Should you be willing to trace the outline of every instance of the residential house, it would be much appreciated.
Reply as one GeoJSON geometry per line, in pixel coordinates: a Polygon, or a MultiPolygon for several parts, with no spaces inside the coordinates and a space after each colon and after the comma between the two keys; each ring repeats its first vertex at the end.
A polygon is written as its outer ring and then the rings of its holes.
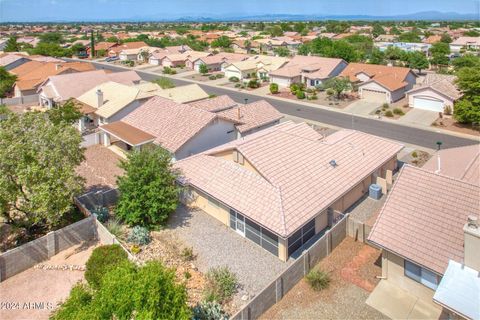
{"type": "Polygon", "coordinates": [[[270,82],[276,83],[281,87],[288,87],[293,83],[303,83],[309,87],[313,87],[332,77],[339,75],[342,70],[347,66],[347,62],[342,59],[327,58],[311,56],[295,56],[287,63],[282,67],[269,73],[270,82]]]}
{"type": "Polygon", "coordinates": [[[375,42],[384,42],[389,43],[396,42],[396,41],[398,37],[397,35],[385,34],[384,35],[380,35],[375,38],[375,42]]]}
{"type": "Polygon", "coordinates": [[[142,62],[154,52],[159,49],[154,47],[144,46],[144,47],[129,49],[122,50],[118,55],[119,59],[123,61],[131,60],[132,61],[138,61],[142,62]]]}
{"type": "Polygon", "coordinates": [[[425,54],[427,56],[431,47],[431,44],[427,43],[415,43],[393,42],[375,42],[374,45],[377,48],[382,52],[386,50],[390,47],[395,47],[399,48],[404,51],[409,52],[421,52],[425,54]]]}
{"type": "Polygon", "coordinates": [[[190,51],[186,51],[178,54],[171,54],[164,57],[161,61],[162,66],[167,67],[179,67],[184,66],[190,69],[193,69],[193,61],[199,58],[209,56],[213,54],[208,52],[190,51]]]}
{"type": "Polygon", "coordinates": [[[441,41],[442,37],[441,35],[435,34],[426,38],[422,41],[423,43],[432,44],[436,43],[441,41]]]}
{"type": "Polygon", "coordinates": [[[108,72],[104,70],[96,70],[94,71],[90,71],[57,75],[48,77],[39,87],[38,92],[40,105],[50,108],[56,104],[64,102],[71,98],[77,98],[94,87],[109,81],[120,83],[126,85],[132,85],[140,83],[141,79],[135,71],[114,72],[108,72]]]}
{"type": "Polygon", "coordinates": [[[22,37],[17,38],[17,43],[22,43],[31,45],[35,48],[40,41],[41,40],[37,37],[26,36],[22,37]]]}
{"type": "Polygon", "coordinates": [[[244,54],[222,52],[215,55],[211,55],[209,56],[196,58],[196,57],[189,58],[187,61],[187,66],[193,66],[193,70],[200,72],[200,67],[203,63],[208,68],[209,72],[218,71],[224,71],[225,66],[235,62],[243,61],[249,58],[249,56],[244,54]]]}
{"type": "Polygon", "coordinates": [[[397,101],[403,98],[406,92],[413,88],[417,75],[408,68],[391,66],[356,63],[350,63],[340,74],[340,76],[349,78],[351,82],[357,85],[359,94],[362,99],[378,102],[385,102],[389,103],[397,101]]]}
{"type": "Polygon", "coordinates": [[[60,63],[56,62],[43,62],[33,60],[35,61],[30,61],[10,70],[11,73],[17,76],[17,80],[14,85],[14,91],[15,97],[19,97],[29,95],[35,95],[40,85],[50,76],[62,74],[90,71],[95,70],[94,66],[90,63],[78,62],[64,62],[60,63]]]}
{"type": "Polygon", "coordinates": [[[243,138],[179,161],[175,165],[183,174],[178,180],[184,189],[181,199],[184,203],[202,209],[242,236],[256,243],[282,260],[285,261],[315,235],[325,231],[348,208],[367,192],[369,185],[378,177],[384,177],[388,170],[394,170],[397,164],[396,155],[402,146],[397,143],[356,131],[343,130],[325,137],[304,123],[295,124],[289,121],[255,133],[243,138]]]}
{"type": "Polygon", "coordinates": [[[244,54],[248,54],[253,50],[257,51],[258,54],[258,49],[260,48],[260,44],[256,41],[250,40],[236,40],[232,43],[231,47],[234,51],[235,53],[244,54]]]}
{"type": "Polygon", "coordinates": [[[146,90],[145,86],[139,86],[140,89],[153,95],[163,97],[173,101],[177,103],[189,103],[209,98],[209,94],[202,89],[198,84],[193,84],[187,85],[171,88],[165,89],[161,89],[158,85],[154,84],[147,84],[150,88],[146,90]]]}
{"type": "Polygon", "coordinates": [[[109,49],[108,55],[112,57],[118,56],[123,50],[138,49],[144,47],[148,47],[148,46],[145,42],[141,41],[138,41],[134,42],[126,42],[122,44],[117,45],[109,49]]]}
{"type": "Polygon", "coordinates": [[[229,78],[234,77],[238,78],[240,80],[249,79],[253,74],[260,78],[268,78],[269,73],[280,68],[286,64],[289,60],[288,58],[265,56],[255,56],[245,60],[241,61],[232,63],[228,65],[224,68],[225,77],[229,78]]]}
{"type": "MultiPolygon", "coordinates": [[[[284,46],[288,48],[289,50],[296,51],[298,48],[302,43],[301,41],[296,40],[291,37],[285,36],[281,37],[275,37],[270,40],[277,41],[279,41],[285,43],[280,46],[284,46]]],[[[271,42],[272,46],[275,47],[274,42],[271,42]]]]}
{"type": "Polygon", "coordinates": [[[470,37],[462,36],[450,43],[450,48],[453,53],[458,53],[464,51],[479,51],[480,49],[480,37],[470,37]]]}
{"type": "Polygon", "coordinates": [[[149,64],[156,65],[161,65],[162,60],[168,55],[173,54],[181,54],[188,51],[191,51],[190,47],[189,47],[185,45],[180,45],[182,46],[172,46],[163,48],[163,49],[159,48],[159,49],[153,52],[149,58],[149,64]]]}
{"type": "Polygon", "coordinates": [[[407,92],[409,106],[415,108],[439,112],[445,112],[446,108],[449,108],[450,113],[453,112],[455,101],[461,98],[462,94],[455,84],[456,77],[451,75],[444,75],[432,73],[428,73],[425,78],[424,81],[407,92]]]}
{"type": "Polygon", "coordinates": [[[3,53],[1,54],[0,55],[0,66],[4,67],[6,71],[8,71],[17,67],[32,60],[29,57],[22,54],[12,53],[3,53]]]}
{"type": "Polygon", "coordinates": [[[405,165],[400,172],[395,183],[382,208],[368,238],[370,243],[382,249],[382,279],[366,302],[381,311],[390,318],[411,318],[422,319],[453,318],[450,312],[456,313],[460,318],[475,319],[480,318],[479,303],[480,290],[477,284],[476,292],[458,290],[465,284],[460,273],[458,279],[451,271],[470,268],[476,270],[477,280],[480,269],[480,228],[478,224],[480,209],[480,185],[457,179],[410,165],[405,165]],[[445,294],[446,287],[454,290],[451,295],[445,294]],[[458,305],[458,299],[452,299],[452,295],[462,299],[462,304],[458,305]],[[472,317],[471,310],[475,310],[472,317]]]}
{"type": "MultiPolygon", "coordinates": [[[[119,44],[115,42],[97,42],[94,47],[96,53],[97,55],[99,51],[104,51],[106,55],[110,55],[114,48],[118,46],[119,46],[119,44]]],[[[85,45],[86,47],[86,52],[89,56],[91,53],[90,42],[85,45]]],[[[89,41],[87,40],[86,40],[84,41],[89,41]]]]}

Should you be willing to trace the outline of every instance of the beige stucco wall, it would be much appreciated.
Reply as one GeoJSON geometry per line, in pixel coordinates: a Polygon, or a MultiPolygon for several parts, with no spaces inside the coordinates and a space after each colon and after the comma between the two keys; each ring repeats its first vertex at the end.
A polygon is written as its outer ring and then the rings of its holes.
{"type": "MultiPolygon", "coordinates": [[[[214,156],[219,157],[220,157],[226,160],[233,161],[233,154],[234,150],[226,150],[228,151],[224,151],[213,154],[214,156]]],[[[254,166],[245,158],[244,157],[244,162],[243,166],[247,169],[257,174],[260,174],[254,166]]]]}
{"type": "Polygon", "coordinates": [[[206,212],[212,216],[226,225],[229,226],[229,209],[225,206],[219,202],[215,200],[213,201],[218,205],[212,205],[208,200],[208,196],[199,191],[192,188],[190,188],[185,192],[189,194],[189,200],[185,199],[185,197],[181,197],[182,202],[188,205],[202,210],[206,212]]]}
{"type": "Polygon", "coordinates": [[[317,234],[328,226],[328,215],[326,210],[325,210],[315,217],[315,234],[317,234]]]}
{"type": "Polygon", "coordinates": [[[287,240],[279,237],[278,240],[278,256],[281,261],[286,262],[288,257],[287,254],[287,240]]]}
{"type": "Polygon", "coordinates": [[[395,285],[403,289],[425,301],[430,302],[434,305],[433,299],[434,291],[420,283],[413,280],[405,276],[404,269],[404,259],[398,256],[393,253],[386,251],[382,251],[382,276],[386,277],[386,280],[395,285]]]}

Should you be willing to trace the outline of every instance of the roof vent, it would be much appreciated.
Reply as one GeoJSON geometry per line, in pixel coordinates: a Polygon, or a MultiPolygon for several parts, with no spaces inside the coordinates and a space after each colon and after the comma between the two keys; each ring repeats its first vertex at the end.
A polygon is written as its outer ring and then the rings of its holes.
{"type": "Polygon", "coordinates": [[[478,217],[477,217],[473,215],[469,215],[467,219],[467,224],[469,228],[473,229],[477,229],[479,227],[478,224],[478,217]]]}
{"type": "Polygon", "coordinates": [[[335,160],[331,160],[329,163],[334,169],[337,165],[336,161],[335,160]]]}

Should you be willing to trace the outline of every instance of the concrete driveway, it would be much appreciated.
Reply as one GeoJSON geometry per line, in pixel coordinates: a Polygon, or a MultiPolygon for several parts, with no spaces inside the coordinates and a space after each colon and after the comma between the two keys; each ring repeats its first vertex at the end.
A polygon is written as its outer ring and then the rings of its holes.
{"type": "Polygon", "coordinates": [[[406,124],[410,124],[426,126],[430,126],[438,117],[438,112],[431,111],[419,109],[414,108],[405,114],[405,116],[401,117],[397,120],[400,123],[406,124]]]}
{"type": "Polygon", "coordinates": [[[351,103],[351,104],[344,108],[344,111],[352,113],[355,115],[362,115],[367,116],[374,112],[377,108],[381,106],[381,103],[377,102],[362,100],[358,100],[351,103]]]}

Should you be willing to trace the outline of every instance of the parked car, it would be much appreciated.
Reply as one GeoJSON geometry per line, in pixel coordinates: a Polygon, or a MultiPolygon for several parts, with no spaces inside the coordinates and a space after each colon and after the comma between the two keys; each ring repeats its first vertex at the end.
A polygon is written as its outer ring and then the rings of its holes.
{"type": "Polygon", "coordinates": [[[105,60],[107,62],[111,62],[119,60],[119,57],[110,57],[105,60]]]}

